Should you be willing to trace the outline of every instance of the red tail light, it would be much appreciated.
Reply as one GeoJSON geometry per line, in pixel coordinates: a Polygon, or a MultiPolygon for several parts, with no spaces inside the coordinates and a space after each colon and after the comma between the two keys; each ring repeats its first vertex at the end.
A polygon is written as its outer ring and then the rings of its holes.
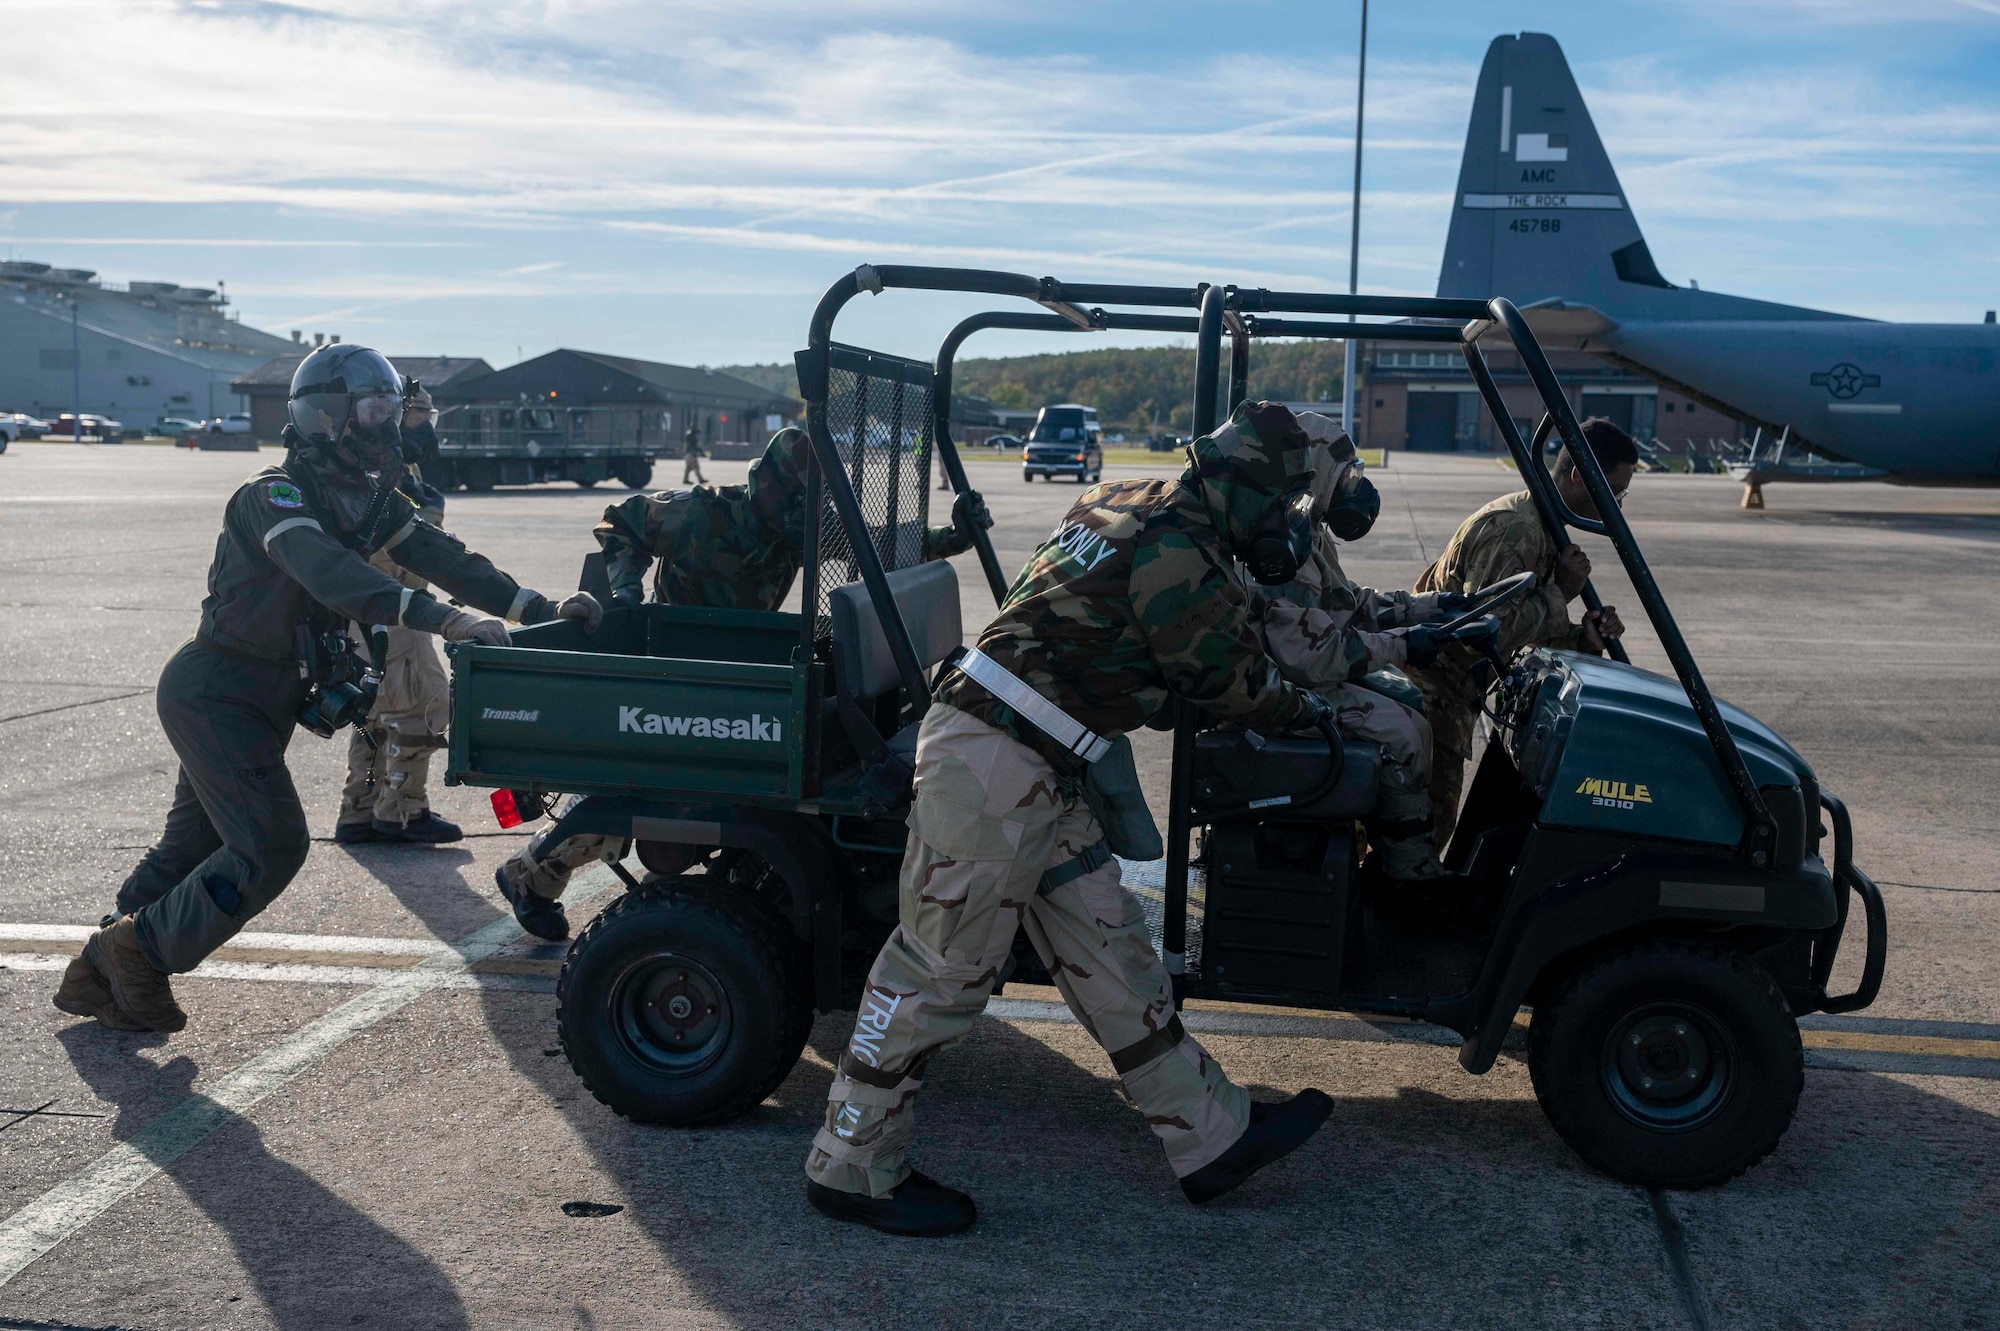
{"type": "Polygon", "coordinates": [[[490,799],[499,826],[504,829],[513,828],[523,823],[524,819],[511,790],[499,788],[491,793],[490,799]]]}

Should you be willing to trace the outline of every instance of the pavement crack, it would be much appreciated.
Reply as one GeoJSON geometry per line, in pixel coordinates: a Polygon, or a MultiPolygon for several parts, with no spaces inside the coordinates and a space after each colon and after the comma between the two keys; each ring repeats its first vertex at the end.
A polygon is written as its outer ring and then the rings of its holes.
{"type": "Polygon", "coordinates": [[[0,717],[0,724],[41,716],[58,712],[123,700],[153,692],[151,688],[141,688],[100,698],[58,705],[0,717]]]}
{"type": "Polygon", "coordinates": [[[1690,1325],[1697,1331],[1710,1331],[1714,1324],[1710,1314],[1706,1297],[1694,1273],[1683,1229],[1664,1192],[1658,1188],[1648,1188],[1648,1195],[1653,1215],[1673,1278],[1678,1302],[1690,1325]]]}

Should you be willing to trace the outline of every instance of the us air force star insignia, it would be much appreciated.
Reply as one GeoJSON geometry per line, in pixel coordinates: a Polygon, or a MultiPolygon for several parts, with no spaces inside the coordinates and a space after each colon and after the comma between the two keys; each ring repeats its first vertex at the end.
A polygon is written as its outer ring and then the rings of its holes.
{"type": "Polygon", "coordinates": [[[302,493],[289,481],[276,480],[267,483],[266,494],[268,502],[273,506],[286,509],[296,509],[303,508],[305,502],[302,493]]]}
{"type": "Polygon", "coordinates": [[[1857,396],[1862,390],[1879,386],[1881,381],[1880,375],[1866,374],[1856,365],[1850,362],[1841,362],[1832,367],[1829,371],[1812,373],[1810,380],[1811,386],[1825,386],[1834,398],[1845,400],[1857,396]]]}

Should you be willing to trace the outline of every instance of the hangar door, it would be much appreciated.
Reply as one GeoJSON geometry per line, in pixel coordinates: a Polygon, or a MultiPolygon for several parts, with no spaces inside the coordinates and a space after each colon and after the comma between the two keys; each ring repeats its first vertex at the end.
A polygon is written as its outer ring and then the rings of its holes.
{"type": "Polygon", "coordinates": [[[1418,451],[1452,451],[1479,447],[1481,399],[1475,391],[1413,389],[1407,394],[1407,428],[1405,448],[1418,451]]]}

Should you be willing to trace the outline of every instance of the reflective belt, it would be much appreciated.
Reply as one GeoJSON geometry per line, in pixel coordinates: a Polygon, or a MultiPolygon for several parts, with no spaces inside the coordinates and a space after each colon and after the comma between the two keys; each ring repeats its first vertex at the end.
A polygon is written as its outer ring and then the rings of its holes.
{"type": "Polygon", "coordinates": [[[1107,840],[1102,839],[1070,859],[1047,870],[1042,877],[1037,889],[1038,895],[1047,896],[1056,889],[1085,875],[1109,863],[1113,857],[1107,840]]]}
{"type": "Polygon", "coordinates": [[[966,651],[957,662],[958,669],[1058,744],[1087,763],[1095,763],[1109,751],[1112,742],[1095,734],[1056,705],[1026,685],[1003,667],[974,648],[966,651]]]}

